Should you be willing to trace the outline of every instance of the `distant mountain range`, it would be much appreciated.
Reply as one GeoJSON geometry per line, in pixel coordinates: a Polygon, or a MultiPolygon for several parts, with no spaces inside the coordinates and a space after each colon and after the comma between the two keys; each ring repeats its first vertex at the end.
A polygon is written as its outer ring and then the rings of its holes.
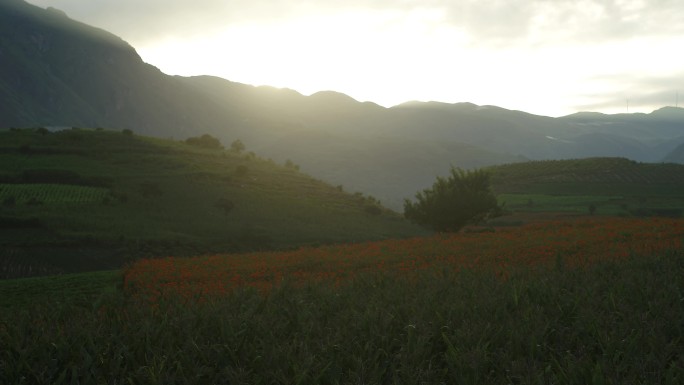
{"type": "Polygon", "coordinates": [[[293,90],[251,86],[209,76],[189,77],[169,76],[143,61],[131,46],[115,35],[70,19],[61,11],[36,7],[19,0],[0,0],[0,127],[77,126],[129,129],[141,134],[178,139],[205,133],[218,136],[225,144],[239,138],[253,151],[280,162],[290,159],[301,166],[301,170],[346,189],[372,194],[389,207],[400,209],[402,200],[431,184],[436,175],[445,174],[451,165],[469,168],[534,159],[554,159],[615,156],[646,162],[674,161],[684,163],[684,108],[666,107],[648,114],[619,114],[579,113],[560,118],[545,117],[493,106],[479,106],[468,103],[409,102],[388,109],[368,102],[361,103],[343,94],[327,91],[305,97],[293,90]]]}

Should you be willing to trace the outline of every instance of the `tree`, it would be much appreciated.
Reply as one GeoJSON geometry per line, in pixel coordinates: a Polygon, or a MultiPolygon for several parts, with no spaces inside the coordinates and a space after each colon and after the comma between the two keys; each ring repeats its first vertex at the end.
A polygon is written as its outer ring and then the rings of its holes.
{"type": "Polygon", "coordinates": [[[502,207],[498,205],[497,200],[490,188],[489,174],[481,170],[467,171],[452,167],[449,178],[438,177],[431,189],[427,189],[417,193],[415,203],[407,199],[404,204],[404,213],[405,217],[415,223],[429,227],[436,231],[457,231],[466,225],[480,222],[489,218],[501,215],[502,207]]]}
{"type": "Polygon", "coordinates": [[[237,139],[231,143],[231,150],[236,153],[240,154],[246,148],[244,144],[240,139],[237,139]]]}

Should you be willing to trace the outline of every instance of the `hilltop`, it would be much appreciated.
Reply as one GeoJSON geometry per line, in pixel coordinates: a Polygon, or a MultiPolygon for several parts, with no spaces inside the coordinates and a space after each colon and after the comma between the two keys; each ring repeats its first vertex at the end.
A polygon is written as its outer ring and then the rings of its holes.
{"type": "Polygon", "coordinates": [[[196,139],[194,145],[182,142],[138,136],[129,131],[70,129],[53,132],[42,129],[0,131],[0,225],[3,229],[1,240],[0,273],[6,276],[78,271],[120,267],[125,261],[143,256],[192,255],[220,252],[281,249],[320,244],[413,236],[425,233],[403,220],[400,215],[384,208],[376,199],[359,193],[351,194],[302,173],[292,161],[283,166],[259,157],[252,152],[220,148],[217,141],[196,139]]]}

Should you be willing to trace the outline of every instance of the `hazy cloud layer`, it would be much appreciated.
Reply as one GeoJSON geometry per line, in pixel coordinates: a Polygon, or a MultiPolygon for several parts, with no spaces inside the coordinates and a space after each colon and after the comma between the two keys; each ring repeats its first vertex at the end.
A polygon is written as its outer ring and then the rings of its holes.
{"type": "Polygon", "coordinates": [[[333,12],[368,9],[408,13],[420,9],[438,10],[444,14],[444,21],[466,33],[481,44],[491,43],[502,44],[524,41],[539,43],[577,40],[583,42],[682,33],[684,29],[684,2],[680,0],[433,0],[406,0],[402,1],[374,0],[324,0],[312,1],[260,0],[118,0],[30,0],[34,4],[59,8],[76,18],[107,28],[132,40],[141,41],[164,35],[191,35],[223,28],[226,24],[267,21],[294,16],[311,16],[333,12]]]}

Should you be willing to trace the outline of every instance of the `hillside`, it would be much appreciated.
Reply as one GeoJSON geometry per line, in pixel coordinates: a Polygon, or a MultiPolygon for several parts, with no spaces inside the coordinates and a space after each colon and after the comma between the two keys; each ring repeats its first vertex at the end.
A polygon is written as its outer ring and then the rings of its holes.
{"type": "Polygon", "coordinates": [[[527,160],[558,159],[604,156],[622,157],[645,162],[658,161],[684,141],[684,108],[664,108],[649,114],[627,114],[609,115],[582,113],[560,118],[545,117],[493,106],[479,106],[469,103],[410,102],[391,108],[359,102],[343,94],[327,91],[305,96],[291,90],[251,86],[209,76],[188,77],[169,76],[143,61],[132,46],[110,33],[81,23],[54,9],[45,10],[18,0],[0,0],[0,127],[75,126],[133,130],[137,133],[164,138],[184,138],[208,133],[228,143],[237,137],[261,155],[282,162],[291,158],[305,172],[336,185],[374,195],[394,209],[400,209],[402,201],[448,170],[449,165],[470,168],[527,160]]]}
{"type": "Polygon", "coordinates": [[[254,154],[139,136],[119,131],[71,129],[50,133],[43,129],[0,131],[0,225],[3,229],[1,239],[0,276],[79,271],[119,267],[125,260],[147,255],[193,255],[217,252],[291,248],[296,246],[412,236],[425,233],[403,220],[400,215],[382,208],[375,199],[358,194],[352,195],[299,172],[293,163],[288,168],[260,158],[254,154]]]}
{"type": "Polygon", "coordinates": [[[502,193],[524,192],[529,193],[561,193],[574,194],[579,193],[624,194],[637,195],[642,194],[679,195],[684,187],[684,165],[665,163],[641,163],[622,158],[612,158],[607,157],[566,160],[553,160],[528,162],[495,166],[487,168],[492,172],[492,183],[496,191],[502,193]]]}
{"type": "Polygon", "coordinates": [[[499,195],[499,200],[506,203],[506,207],[514,212],[568,212],[585,215],[590,214],[629,216],[656,216],[681,217],[684,213],[684,165],[669,163],[640,163],[622,158],[587,158],[570,160],[537,161],[495,166],[487,168],[491,173],[493,190],[499,195]]]}

